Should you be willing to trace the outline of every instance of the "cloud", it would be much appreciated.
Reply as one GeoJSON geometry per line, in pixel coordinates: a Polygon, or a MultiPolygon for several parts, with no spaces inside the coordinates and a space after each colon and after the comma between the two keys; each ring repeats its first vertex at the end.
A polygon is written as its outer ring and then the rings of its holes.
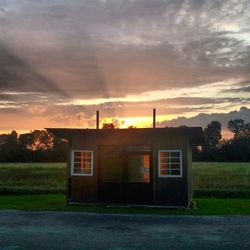
{"type": "Polygon", "coordinates": [[[250,86],[245,86],[247,87],[235,88],[230,89],[222,91],[224,92],[228,92],[231,93],[229,92],[236,93],[242,92],[249,93],[250,91],[250,86]]]}
{"type": "Polygon", "coordinates": [[[64,96],[64,93],[52,82],[40,74],[30,65],[22,59],[17,56],[10,51],[4,46],[0,44],[0,91],[14,91],[43,92],[47,93],[51,92],[55,92],[64,96]]]}
{"type": "MultiPolygon", "coordinates": [[[[43,115],[48,117],[52,117],[53,121],[57,119],[53,117],[66,117],[71,116],[71,120],[75,119],[76,122],[79,117],[87,119],[88,120],[95,116],[95,111],[100,109],[101,117],[140,117],[151,116],[153,107],[157,109],[157,115],[161,116],[168,115],[184,115],[191,112],[207,112],[212,109],[216,109],[218,105],[223,109],[228,106],[235,105],[242,105],[250,102],[250,98],[212,98],[190,97],[180,97],[156,100],[154,101],[145,101],[123,102],[119,101],[115,102],[105,102],[97,105],[93,104],[87,105],[56,104],[47,102],[46,98],[43,102],[35,100],[29,99],[30,98],[28,94],[23,94],[27,100],[25,101],[21,99],[14,100],[13,96],[6,95],[7,98],[2,100],[8,103],[3,103],[1,111],[8,110],[11,106],[13,110],[15,109],[23,114],[34,117],[43,115]]],[[[16,98],[21,98],[18,94],[16,98]]]]}
{"type": "Polygon", "coordinates": [[[180,117],[176,119],[170,120],[172,121],[165,121],[158,123],[158,126],[167,126],[171,127],[182,126],[201,126],[205,127],[209,123],[212,121],[217,121],[221,122],[222,126],[226,129],[229,120],[238,119],[242,119],[246,121],[244,122],[250,122],[250,109],[245,107],[240,107],[242,108],[238,111],[232,111],[228,113],[218,113],[206,114],[202,113],[190,118],[180,117]]]}
{"type": "MultiPolygon", "coordinates": [[[[32,79],[32,88],[38,89],[37,82],[45,79],[51,82],[61,91],[69,96],[83,98],[118,97],[155,90],[165,90],[169,88],[181,88],[189,86],[197,86],[234,77],[246,78],[249,74],[249,49],[243,40],[230,36],[235,26],[239,27],[239,32],[246,28],[249,20],[247,8],[250,4],[246,1],[239,1],[236,9],[234,1],[214,1],[210,4],[206,1],[172,1],[158,0],[153,2],[149,0],[125,1],[86,1],[55,1],[22,2],[14,1],[2,1],[4,11],[1,17],[0,31],[5,34],[1,39],[8,47],[8,53],[29,64],[43,79],[32,79]]],[[[17,68],[22,72],[29,72],[24,66],[17,64],[15,68],[8,66],[11,75],[17,74],[17,68]]],[[[19,89],[29,81],[29,73],[23,74],[19,80],[20,84],[19,89]]],[[[6,60],[5,65],[11,65],[12,61],[6,60]]]]}
{"type": "Polygon", "coordinates": [[[241,106],[249,106],[249,94],[250,64],[250,35],[249,31],[250,17],[250,0],[227,0],[204,1],[196,0],[112,0],[108,1],[94,0],[52,0],[36,1],[0,0],[0,83],[0,114],[4,114],[5,126],[14,126],[14,120],[37,119],[32,125],[39,124],[63,125],[71,126],[82,123],[87,124],[91,120],[96,109],[100,109],[104,116],[151,116],[151,109],[155,107],[160,115],[187,115],[225,110],[225,112],[241,106]],[[79,100],[95,103],[95,99],[102,99],[101,105],[78,105],[79,100]],[[130,102],[126,101],[118,102],[117,98],[130,98],[130,102]],[[16,116],[8,116],[8,111],[16,116]]]}

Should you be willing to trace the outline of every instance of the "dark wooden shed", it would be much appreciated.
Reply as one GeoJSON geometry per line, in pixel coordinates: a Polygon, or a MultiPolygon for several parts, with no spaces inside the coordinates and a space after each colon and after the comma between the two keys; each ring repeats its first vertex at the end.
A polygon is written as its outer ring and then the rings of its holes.
{"type": "Polygon", "coordinates": [[[68,175],[67,190],[67,201],[70,202],[111,204],[109,203],[154,205],[161,206],[178,206],[187,207],[192,199],[192,156],[191,145],[201,145],[203,139],[202,128],[198,127],[180,127],[178,128],[154,128],[132,129],[71,129],[49,128],[47,130],[57,136],[67,139],[69,143],[67,171],[68,175]]]}

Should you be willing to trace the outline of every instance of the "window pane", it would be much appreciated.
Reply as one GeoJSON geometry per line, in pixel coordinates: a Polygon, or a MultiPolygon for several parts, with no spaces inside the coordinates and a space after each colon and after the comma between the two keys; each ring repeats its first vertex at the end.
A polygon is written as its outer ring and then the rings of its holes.
{"type": "Polygon", "coordinates": [[[162,163],[167,163],[168,165],[169,161],[169,158],[161,158],[160,161],[162,163]]]}
{"type": "Polygon", "coordinates": [[[175,169],[180,169],[180,164],[171,164],[171,169],[177,170],[175,169]]]}
{"type": "Polygon", "coordinates": [[[74,168],[74,174],[82,174],[81,169],[79,168],[74,168]]]}
{"type": "Polygon", "coordinates": [[[82,152],[82,156],[85,158],[91,158],[92,154],[91,152],[82,152]]]}
{"type": "Polygon", "coordinates": [[[180,175],[180,170],[171,170],[171,175],[180,175]]]}
{"type": "Polygon", "coordinates": [[[170,153],[168,152],[160,152],[160,158],[165,157],[170,157],[170,153]]]}
{"type": "Polygon", "coordinates": [[[180,158],[171,158],[171,163],[180,163],[180,158]]]}
{"type": "Polygon", "coordinates": [[[74,168],[80,168],[81,167],[81,163],[77,163],[79,162],[75,163],[77,162],[74,163],[74,168]]]}
{"type": "Polygon", "coordinates": [[[91,174],[91,168],[87,168],[83,169],[82,173],[85,174],[91,174]]]}
{"type": "Polygon", "coordinates": [[[176,150],[165,150],[167,151],[162,150],[164,151],[159,151],[159,165],[160,175],[164,177],[165,176],[181,176],[181,167],[182,169],[181,162],[181,151],[176,150]]]}
{"type": "Polygon", "coordinates": [[[180,152],[171,152],[171,157],[180,157],[180,152]]]}
{"type": "Polygon", "coordinates": [[[90,158],[86,158],[88,159],[84,158],[83,157],[82,162],[91,163],[92,161],[92,159],[90,158]]]}
{"type": "Polygon", "coordinates": [[[74,162],[81,162],[82,158],[80,157],[75,157],[74,160],[74,162]]]}
{"type": "Polygon", "coordinates": [[[140,182],[149,183],[150,181],[150,175],[149,171],[150,167],[150,156],[147,154],[133,154],[129,155],[127,166],[127,172],[126,181],[129,182],[140,182]]]}
{"type": "Polygon", "coordinates": [[[89,162],[83,162],[82,166],[83,166],[84,169],[90,169],[91,167],[91,163],[89,162]]]}
{"type": "Polygon", "coordinates": [[[82,152],[78,151],[80,152],[74,152],[74,158],[73,173],[76,174],[82,175],[87,174],[91,174],[92,166],[93,156],[92,152],[80,151],[82,152]]]}
{"type": "Polygon", "coordinates": [[[74,152],[74,157],[81,157],[81,152],[74,152]]]}
{"type": "Polygon", "coordinates": [[[170,170],[161,170],[160,173],[162,175],[170,175],[170,170]]]}
{"type": "Polygon", "coordinates": [[[142,156],[144,157],[144,167],[143,172],[144,170],[144,182],[145,182],[149,183],[150,181],[150,155],[146,155],[142,156]]]}
{"type": "Polygon", "coordinates": [[[160,167],[162,169],[166,169],[170,168],[170,165],[168,164],[162,164],[161,162],[160,167]]]}

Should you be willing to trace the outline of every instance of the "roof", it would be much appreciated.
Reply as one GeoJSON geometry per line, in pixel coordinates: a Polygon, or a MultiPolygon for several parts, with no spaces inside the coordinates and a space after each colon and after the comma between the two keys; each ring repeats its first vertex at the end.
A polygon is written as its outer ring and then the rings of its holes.
{"type": "Polygon", "coordinates": [[[203,138],[203,132],[201,127],[190,127],[182,126],[184,127],[150,128],[146,128],[124,129],[85,129],[63,128],[46,128],[46,130],[50,132],[56,136],[67,139],[70,139],[77,136],[96,136],[108,135],[112,136],[113,135],[124,136],[133,134],[135,135],[139,135],[158,134],[156,135],[162,134],[166,134],[173,135],[178,134],[189,137],[191,144],[195,145],[199,145],[203,144],[204,139],[203,138]]]}

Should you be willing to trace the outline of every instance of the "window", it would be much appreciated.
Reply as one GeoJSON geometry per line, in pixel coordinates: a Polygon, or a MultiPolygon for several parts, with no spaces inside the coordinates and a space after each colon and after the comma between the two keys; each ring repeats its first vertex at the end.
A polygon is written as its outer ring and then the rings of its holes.
{"type": "Polygon", "coordinates": [[[134,182],[134,183],[138,182],[145,183],[149,183],[150,181],[150,155],[146,153],[137,154],[135,153],[133,154],[129,154],[127,158],[127,173],[126,171],[127,176],[126,181],[129,182],[134,182]]]}
{"type": "Polygon", "coordinates": [[[158,173],[159,177],[182,177],[182,151],[180,150],[160,150],[158,153],[158,159],[159,163],[158,168],[158,173]]]}
{"type": "Polygon", "coordinates": [[[72,175],[91,176],[93,175],[93,151],[86,151],[74,150],[73,152],[72,150],[71,169],[71,173],[72,175]]]}

